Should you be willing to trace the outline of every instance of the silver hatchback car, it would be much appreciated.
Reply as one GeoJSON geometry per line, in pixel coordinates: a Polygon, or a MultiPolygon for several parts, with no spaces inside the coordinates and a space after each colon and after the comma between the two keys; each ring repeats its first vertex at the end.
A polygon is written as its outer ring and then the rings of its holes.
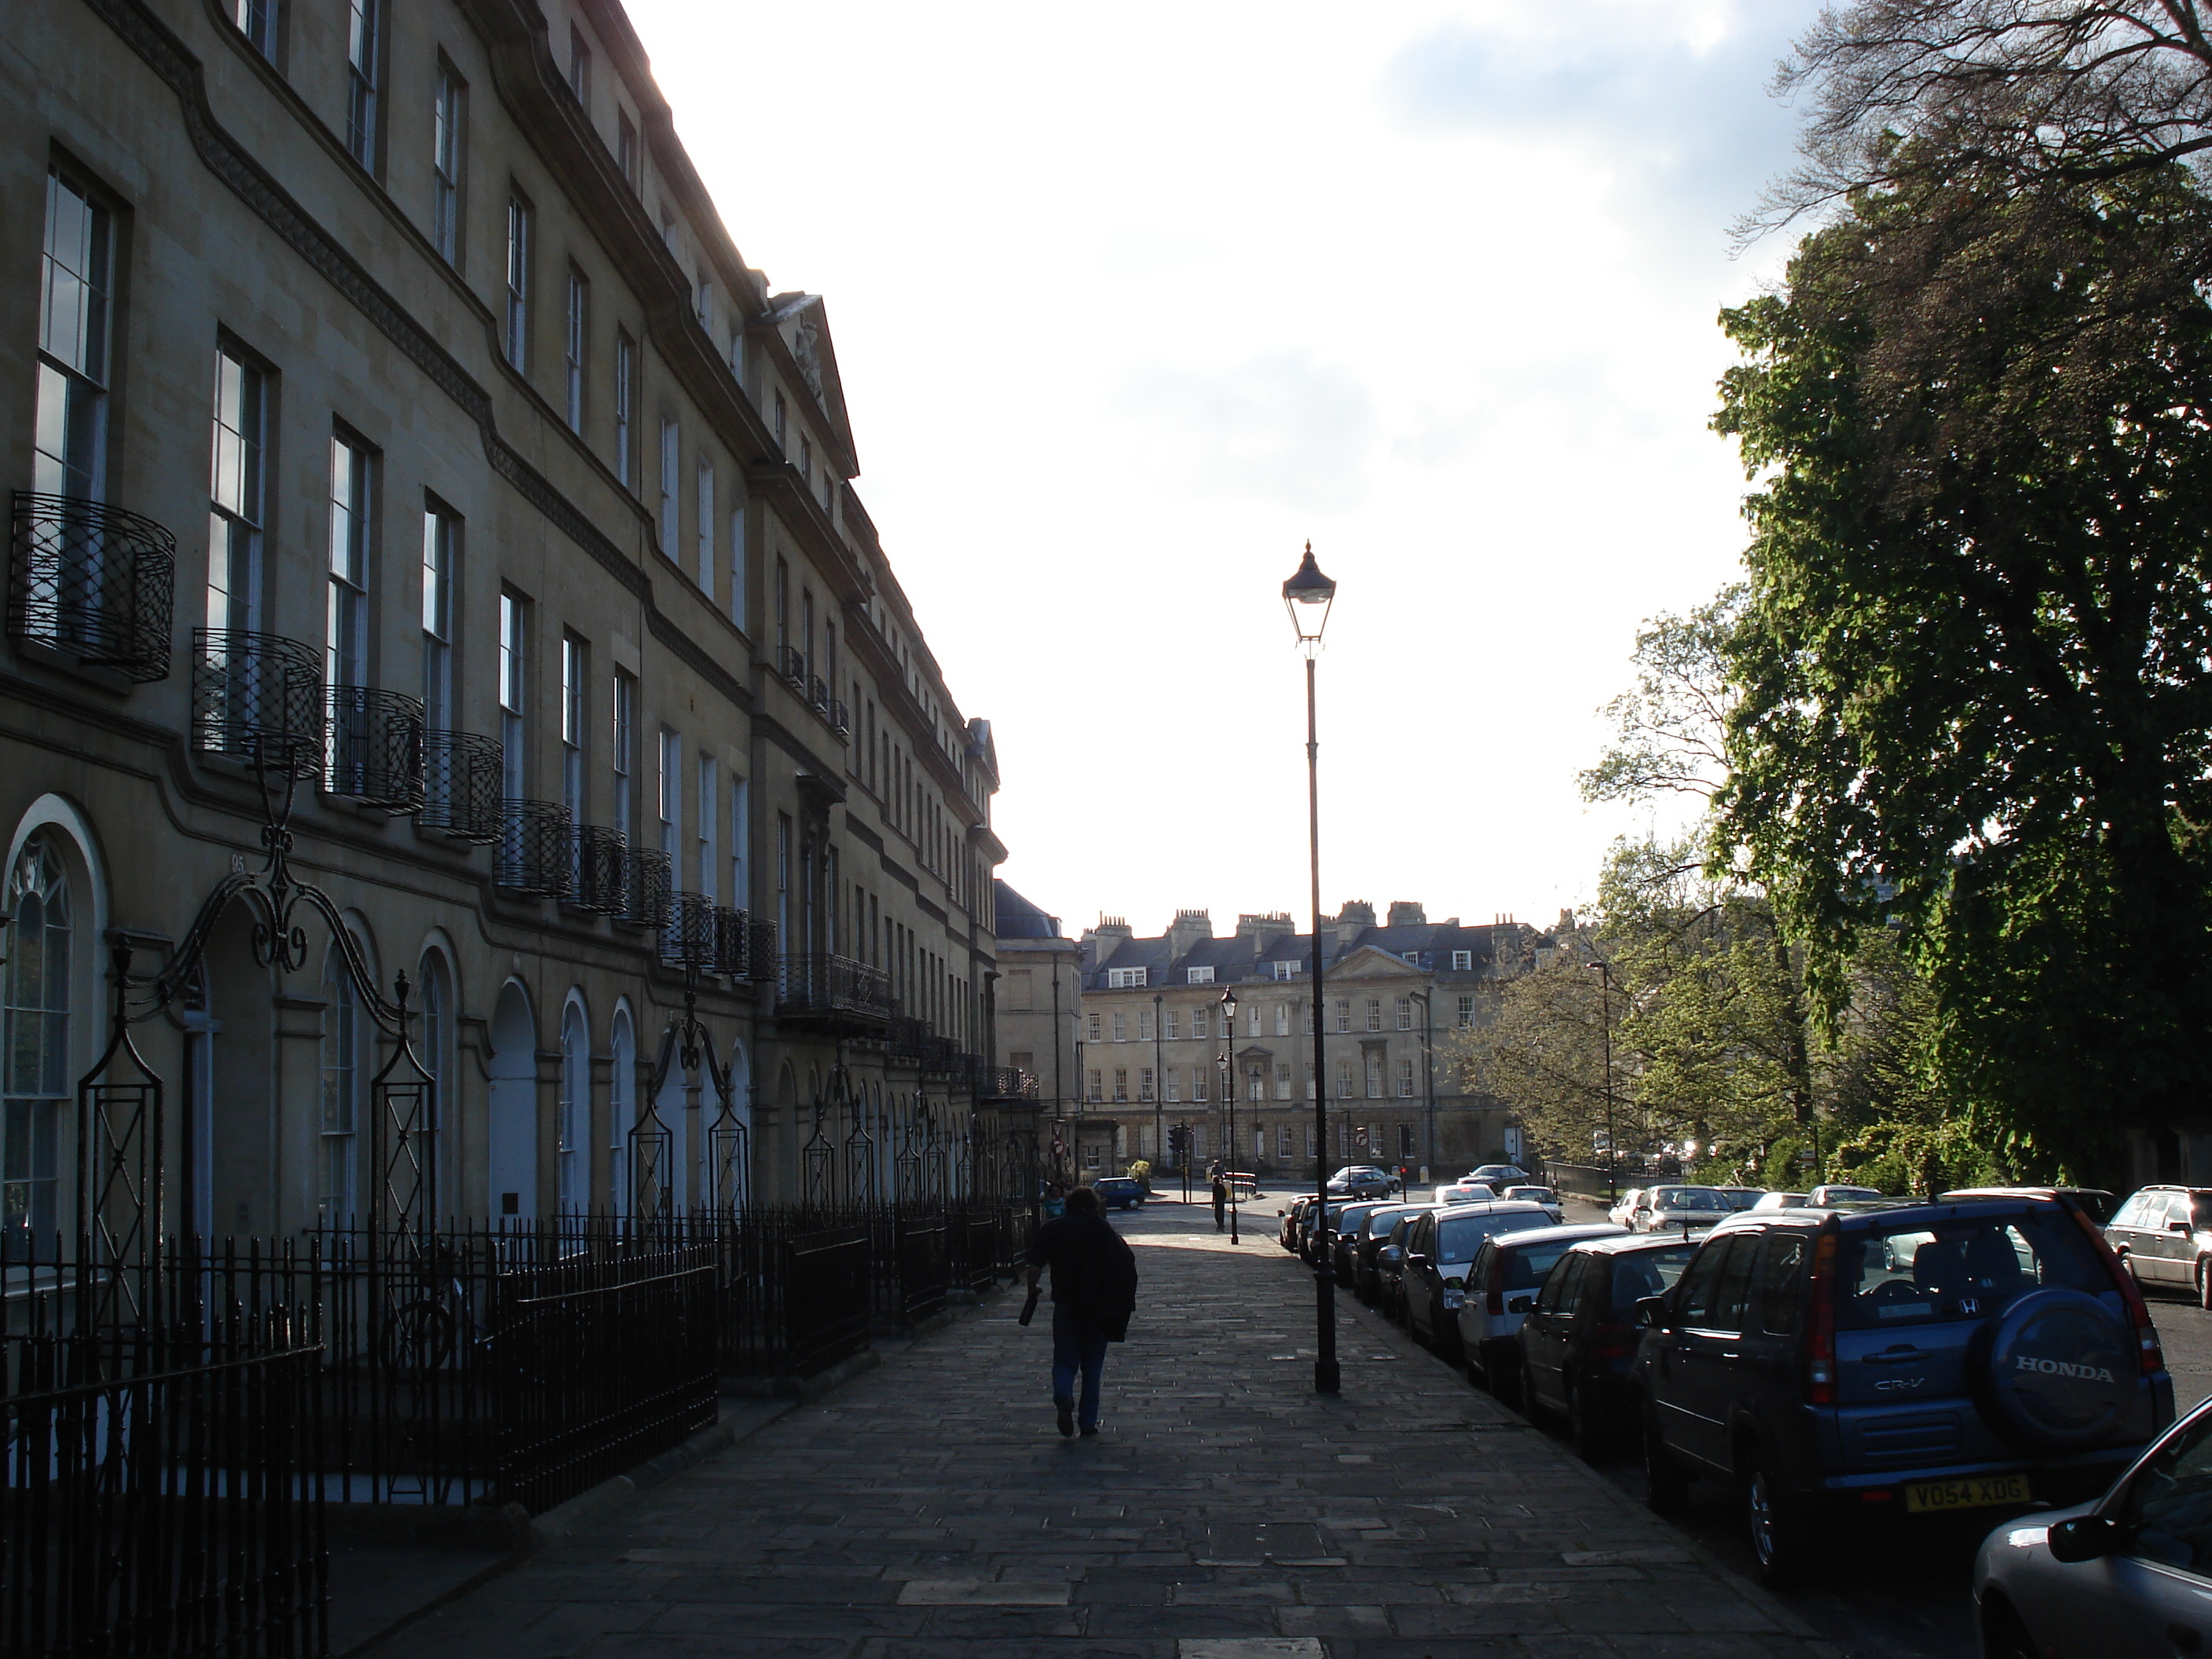
{"type": "Polygon", "coordinates": [[[2212,1400],[2178,1422],[2094,1504],[2008,1521],[1987,1536],[1977,1557],[1973,1590],[1984,1655],[2043,1656],[2045,1659],[2109,1659],[2200,1651],[2212,1628],[2212,1400]]]}

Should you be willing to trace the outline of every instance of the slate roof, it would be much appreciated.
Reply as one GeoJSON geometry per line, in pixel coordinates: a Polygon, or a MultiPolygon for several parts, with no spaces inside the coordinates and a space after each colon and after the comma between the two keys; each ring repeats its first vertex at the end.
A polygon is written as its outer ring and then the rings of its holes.
{"type": "MultiPolygon", "coordinates": [[[[1215,983],[1276,981],[1262,966],[1290,959],[1300,964],[1299,981],[1310,979],[1312,934],[1285,933],[1260,945],[1254,939],[1230,936],[1196,939],[1180,957],[1171,955],[1170,935],[1123,938],[1119,933],[1086,936],[1083,942],[1085,989],[1107,989],[1109,969],[1144,967],[1148,988],[1184,985],[1184,969],[1194,966],[1212,966],[1215,983]]],[[[1519,957],[1534,930],[1517,923],[1456,926],[1434,922],[1354,927],[1340,945],[1324,945],[1324,973],[1362,949],[1377,949],[1425,971],[1448,977],[1457,972],[1474,978],[1490,972],[1502,951],[1509,959],[1519,957]],[[1470,968],[1453,969],[1453,952],[1470,952],[1470,968]]]]}
{"type": "Polygon", "coordinates": [[[1003,880],[994,878],[994,933],[998,939],[1041,939],[1062,938],[1060,919],[1048,915],[1003,880]]]}

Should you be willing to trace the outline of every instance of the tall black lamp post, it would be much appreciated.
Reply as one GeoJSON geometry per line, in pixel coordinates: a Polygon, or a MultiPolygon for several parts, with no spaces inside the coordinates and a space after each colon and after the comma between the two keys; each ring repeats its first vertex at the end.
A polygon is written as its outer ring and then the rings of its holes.
{"type": "Polygon", "coordinates": [[[1607,1125],[1608,1190],[1609,1200],[1618,1202],[1618,1153],[1615,1119],[1615,1094],[1610,1044],[1610,1008],[1611,979],[1609,964],[1602,960],[1595,960],[1585,965],[1601,976],[1607,1125]]]}
{"type": "Polygon", "coordinates": [[[1237,1190],[1234,1165],[1237,1159],[1237,1142],[1235,1106],[1234,1035],[1237,1000],[1232,987],[1224,989],[1219,1000],[1222,1024],[1222,1045],[1219,1054],[1223,1096],[1227,1115],[1227,1142],[1224,1159],[1224,1176],[1228,1192],[1230,1218],[1230,1241],[1233,1246],[1239,1243],[1237,1190]]]}
{"type": "Polygon", "coordinates": [[[1282,585],[1282,596],[1304,656],[1308,733],[1309,811],[1314,1043],[1317,1268],[1316,1278],[1317,1336],[1315,1386],[1318,1392],[1334,1394],[1340,1391],[1334,1312],[1333,1248],[1328,1228],[1328,1184],[1327,1084],[1324,1066],[1323,954],[1319,862],[1316,660],[1337,586],[1317,568],[1309,540],[1300,568],[1282,585]]]}
{"type": "Polygon", "coordinates": [[[1155,1059],[1152,1089],[1155,1121],[1152,1158],[1156,1168],[1164,1167],[1164,1078],[1163,1039],[1164,994],[1155,994],[1155,1059]]]}

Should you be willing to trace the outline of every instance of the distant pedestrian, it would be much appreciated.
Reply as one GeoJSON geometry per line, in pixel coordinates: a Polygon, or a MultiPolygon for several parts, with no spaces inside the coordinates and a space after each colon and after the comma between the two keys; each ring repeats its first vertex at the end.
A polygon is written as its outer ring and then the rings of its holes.
{"type": "Polygon", "coordinates": [[[1079,1427],[1078,1382],[1080,1378],[1079,1425],[1082,1435],[1097,1435],[1099,1427],[1101,1381],[1107,1344],[1125,1340],[1135,1301],[1137,1273],[1132,1249],[1103,1215],[1097,1194],[1088,1186],[1078,1186],[1066,1194],[1064,1214],[1041,1225],[1030,1249],[1029,1290],[1035,1294],[1043,1269],[1051,1267],[1054,1307],[1052,1391],[1060,1434],[1073,1437],[1079,1427]]]}
{"type": "Polygon", "coordinates": [[[1217,1231],[1225,1231],[1226,1210],[1230,1196],[1228,1184],[1218,1172],[1213,1178],[1212,1185],[1212,1200],[1217,1231]]]}

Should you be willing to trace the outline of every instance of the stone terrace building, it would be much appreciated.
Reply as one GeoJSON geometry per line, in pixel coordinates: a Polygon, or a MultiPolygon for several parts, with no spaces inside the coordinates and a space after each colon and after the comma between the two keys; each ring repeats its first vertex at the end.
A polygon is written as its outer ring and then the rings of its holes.
{"type": "MultiPolygon", "coordinates": [[[[1240,915],[1233,935],[1218,939],[1206,909],[1182,910],[1164,935],[1139,939],[1121,918],[1105,917],[1084,936],[1083,1027],[1085,1109],[1117,1116],[1127,1156],[1151,1156],[1155,1091],[1169,1122],[1190,1122],[1201,1164],[1226,1152],[1236,1166],[1279,1176],[1304,1175],[1313,1154],[1311,935],[1298,933],[1287,913],[1240,915]],[[1233,987],[1239,1005],[1231,1042],[1236,1139],[1218,1073],[1222,992],[1233,987]]],[[[1323,925],[1325,1069],[1336,1162],[1372,1161],[1441,1178],[1519,1152],[1519,1129],[1494,1100],[1465,1092],[1440,1051],[1452,1030],[1490,1018],[1501,981],[1534,965],[1538,934],[1524,924],[1429,923],[1419,903],[1394,902],[1379,927],[1371,905],[1354,901],[1323,925]]]]}
{"type": "Polygon", "coordinates": [[[711,1075],[656,1064],[691,978],[708,1056],[728,1070],[759,1195],[799,1194],[818,1121],[834,1142],[863,1108],[882,1140],[923,1104],[940,1125],[1007,1089],[990,1056],[996,758],[988,724],[960,713],[851,483],[860,468],[823,301],[769,288],[742,259],[681,145],[630,23],[614,0],[55,0],[0,18],[5,267],[0,273],[0,447],[14,507],[8,619],[0,653],[0,939],[9,1064],[0,1119],[6,1224],[69,1228],[78,1200],[71,1091],[106,1042],[106,939],[134,941],[138,1045],[169,1086],[163,1226],[271,1236],[398,1203],[441,1214],[529,1218],[635,1202],[650,1154],[678,1209],[729,1189],[709,1151],[736,1144],[711,1075]],[[383,1192],[395,1130],[368,1114],[404,970],[434,1094],[419,1191],[383,1192]],[[331,900],[274,912],[264,826],[291,781],[288,872],[331,900]]]}

